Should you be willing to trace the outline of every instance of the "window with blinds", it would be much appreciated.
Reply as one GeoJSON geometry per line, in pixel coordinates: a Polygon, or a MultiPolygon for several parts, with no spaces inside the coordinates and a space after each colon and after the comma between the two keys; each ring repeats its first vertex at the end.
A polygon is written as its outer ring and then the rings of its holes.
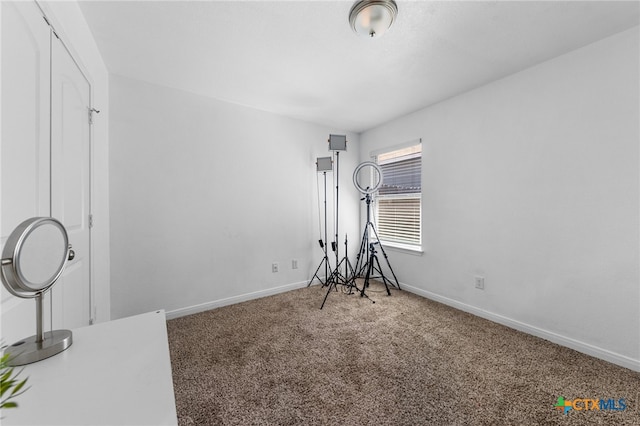
{"type": "Polygon", "coordinates": [[[422,154],[421,143],[408,147],[378,154],[376,160],[382,170],[382,184],[378,192],[376,213],[377,221],[377,230],[380,240],[384,242],[419,247],[421,243],[421,184],[422,154]]]}

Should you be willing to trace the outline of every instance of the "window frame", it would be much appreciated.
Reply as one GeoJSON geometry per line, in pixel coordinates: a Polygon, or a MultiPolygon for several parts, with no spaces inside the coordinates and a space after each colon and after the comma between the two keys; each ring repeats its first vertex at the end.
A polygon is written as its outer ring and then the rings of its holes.
{"type": "MultiPolygon", "coordinates": [[[[423,250],[422,197],[422,184],[420,192],[411,194],[380,195],[376,192],[373,214],[377,234],[379,229],[379,204],[378,200],[390,199],[417,198],[419,201],[419,218],[418,223],[419,227],[418,244],[405,243],[397,241],[386,240],[378,236],[380,242],[383,246],[412,254],[422,254],[423,250]]],[[[404,143],[391,146],[370,152],[371,161],[379,164],[378,159],[380,155],[418,145],[421,145],[420,164],[420,173],[422,181],[422,156],[424,152],[422,144],[422,138],[409,141],[404,143]]]]}

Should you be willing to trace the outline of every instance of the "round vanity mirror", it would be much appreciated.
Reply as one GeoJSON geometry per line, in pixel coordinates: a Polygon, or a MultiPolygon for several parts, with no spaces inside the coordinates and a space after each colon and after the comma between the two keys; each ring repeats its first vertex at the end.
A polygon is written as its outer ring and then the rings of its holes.
{"type": "Polygon", "coordinates": [[[44,292],[55,283],[64,269],[68,258],[69,248],[67,232],[60,222],[52,218],[41,217],[29,219],[20,224],[11,234],[3,250],[2,271],[3,282],[10,292],[20,297],[35,297],[38,292],[44,292]]]}
{"type": "Polygon", "coordinates": [[[48,217],[35,217],[26,220],[16,227],[7,240],[3,251],[0,277],[4,285],[11,294],[20,298],[36,298],[36,335],[12,344],[4,352],[10,354],[9,365],[22,365],[38,361],[54,355],[68,348],[72,342],[72,333],[68,330],[55,330],[44,333],[43,302],[44,293],[56,282],[63,272],[68,260],[72,259],[73,255],[66,230],[58,220],[48,217]]]}

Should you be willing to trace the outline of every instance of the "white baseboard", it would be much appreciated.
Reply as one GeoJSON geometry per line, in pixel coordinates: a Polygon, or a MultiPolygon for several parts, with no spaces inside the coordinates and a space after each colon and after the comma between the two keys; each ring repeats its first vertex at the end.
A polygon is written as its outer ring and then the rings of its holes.
{"type": "Polygon", "coordinates": [[[246,301],[260,298],[288,291],[304,287],[308,285],[308,281],[303,281],[254,292],[239,295],[195,305],[166,312],[167,321],[168,320],[209,310],[246,301]]]}
{"type": "Polygon", "coordinates": [[[582,353],[595,357],[632,370],[640,372],[640,360],[635,359],[564,336],[482,309],[416,287],[401,283],[401,288],[418,295],[444,304],[500,324],[575,350],[582,353]]]}

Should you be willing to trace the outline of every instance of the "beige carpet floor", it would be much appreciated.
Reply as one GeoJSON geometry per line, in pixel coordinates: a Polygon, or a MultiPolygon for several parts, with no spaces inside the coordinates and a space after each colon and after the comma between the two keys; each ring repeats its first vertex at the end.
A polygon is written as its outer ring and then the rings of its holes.
{"type": "Polygon", "coordinates": [[[374,284],[368,293],[375,304],[356,295],[332,291],[323,310],[319,310],[326,288],[314,286],[221,308],[168,321],[168,332],[179,425],[590,425],[640,425],[640,374],[474,316],[404,291],[392,290],[392,296],[386,296],[379,284],[374,284]],[[553,407],[560,396],[575,402],[578,409],[585,406],[576,399],[613,399],[617,408],[622,408],[618,400],[624,399],[625,410],[570,410],[565,414],[553,407]]]}

